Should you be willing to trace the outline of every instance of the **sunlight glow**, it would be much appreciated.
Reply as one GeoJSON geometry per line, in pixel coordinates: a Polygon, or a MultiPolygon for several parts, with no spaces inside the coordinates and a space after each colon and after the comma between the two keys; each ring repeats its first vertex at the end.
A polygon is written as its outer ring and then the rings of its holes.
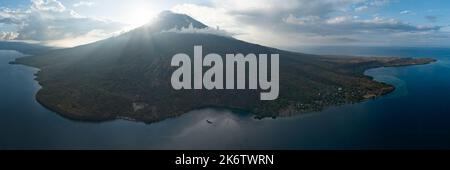
{"type": "Polygon", "coordinates": [[[151,10],[147,8],[144,6],[136,6],[138,7],[133,7],[133,8],[127,15],[126,13],[124,18],[127,19],[123,22],[125,22],[129,25],[130,29],[136,28],[141,26],[144,25],[152,20],[158,14],[153,10],[151,10]]]}

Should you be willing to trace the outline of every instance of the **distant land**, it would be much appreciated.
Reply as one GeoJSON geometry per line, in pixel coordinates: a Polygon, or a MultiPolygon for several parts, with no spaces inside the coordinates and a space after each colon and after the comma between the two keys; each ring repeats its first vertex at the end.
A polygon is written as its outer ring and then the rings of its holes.
{"type": "Polygon", "coordinates": [[[150,123],[181,115],[191,110],[208,107],[217,107],[241,110],[251,112],[258,118],[289,116],[318,111],[330,106],[359,102],[375,98],[393,91],[395,87],[385,83],[373,81],[372,78],[364,75],[365,70],[378,67],[391,67],[427,64],[436,60],[427,58],[367,57],[313,55],[286,51],[250,43],[235,39],[231,37],[204,33],[182,33],[168,30],[186,28],[190,26],[196,29],[203,29],[208,27],[204,24],[186,15],[167,12],[162,12],[156,21],[121,35],[93,43],[72,48],[52,50],[43,54],[28,57],[18,58],[15,63],[36,67],[40,69],[37,75],[37,79],[42,86],[36,97],[41,104],[67,118],[85,121],[103,121],[121,118],[150,123]],[[170,62],[173,55],[183,52],[192,57],[194,45],[203,45],[204,53],[216,53],[222,56],[229,53],[280,54],[280,94],[278,99],[274,101],[259,101],[259,90],[234,91],[224,90],[216,90],[176,91],[172,89],[170,82],[171,74],[176,68],[170,66],[170,62]]]}
{"type": "Polygon", "coordinates": [[[24,54],[31,55],[35,55],[42,54],[51,50],[55,48],[47,46],[46,46],[38,44],[27,43],[23,42],[3,41],[0,41],[0,50],[14,50],[20,52],[24,54]]]}

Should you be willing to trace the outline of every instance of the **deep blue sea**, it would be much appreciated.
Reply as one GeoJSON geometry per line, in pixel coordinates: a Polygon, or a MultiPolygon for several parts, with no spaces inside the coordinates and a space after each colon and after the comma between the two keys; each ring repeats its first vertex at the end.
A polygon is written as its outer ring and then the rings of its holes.
{"type": "Polygon", "coordinates": [[[19,65],[7,64],[23,54],[13,51],[0,51],[0,149],[393,149],[436,149],[443,148],[450,149],[450,49],[438,48],[359,47],[327,47],[313,48],[309,47],[296,49],[304,52],[320,54],[344,54],[372,56],[432,57],[440,60],[435,64],[394,68],[379,68],[366,71],[367,75],[373,76],[377,80],[393,84],[398,88],[395,92],[377,99],[361,103],[328,108],[321,112],[286,118],[255,120],[252,115],[245,113],[237,113],[226,110],[214,109],[206,109],[193,111],[182,116],[151,124],[138,123],[124,120],[119,120],[101,123],[80,122],[68,120],[46,109],[36,102],[35,95],[41,86],[33,79],[37,69],[19,65]],[[206,120],[214,122],[210,125],[206,120]]]}

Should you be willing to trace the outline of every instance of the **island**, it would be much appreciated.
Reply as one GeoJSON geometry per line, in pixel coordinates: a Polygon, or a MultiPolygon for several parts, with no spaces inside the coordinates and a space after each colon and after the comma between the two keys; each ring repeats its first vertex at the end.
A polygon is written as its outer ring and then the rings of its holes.
{"type": "Polygon", "coordinates": [[[93,43],[72,48],[52,50],[46,53],[17,59],[14,63],[31,66],[41,69],[36,75],[36,79],[42,87],[36,95],[37,101],[44,106],[69,119],[85,121],[105,121],[117,119],[124,119],[150,123],[181,115],[193,110],[209,107],[215,107],[242,110],[254,114],[256,118],[279,117],[290,116],[318,111],[328,107],[359,102],[379,97],[395,90],[394,86],[385,83],[374,81],[371,77],[364,75],[364,70],[380,67],[394,67],[427,64],[437,60],[428,58],[368,57],[317,55],[307,54],[287,51],[246,42],[228,36],[205,33],[192,33],[172,31],[166,31],[190,27],[197,29],[209,29],[206,25],[186,15],[168,12],[164,12],[159,15],[157,20],[141,27],[123,34],[93,43]],[[173,89],[170,83],[170,78],[175,68],[170,66],[171,57],[180,52],[193,56],[193,47],[199,44],[203,45],[204,53],[217,53],[223,56],[228,53],[280,54],[280,91],[278,99],[271,101],[263,101],[259,99],[260,90],[214,90],[178,91],[173,89]]]}

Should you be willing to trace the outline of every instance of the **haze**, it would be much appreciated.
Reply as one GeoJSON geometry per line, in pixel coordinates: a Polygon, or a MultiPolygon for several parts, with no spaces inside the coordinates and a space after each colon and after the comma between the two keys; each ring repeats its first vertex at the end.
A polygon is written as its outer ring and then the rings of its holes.
{"type": "Polygon", "coordinates": [[[0,2],[0,40],[29,41],[58,46],[74,46],[91,42],[110,37],[143,25],[150,21],[160,12],[166,10],[187,14],[212,27],[218,27],[229,32],[236,38],[265,45],[285,48],[308,45],[351,45],[416,46],[444,46],[449,43],[449,9],[450,2],[435,0],[426,1],[414,0],[318,0],[288,0],[281,3],[274,0],[247,1],[227,0],[223,1],[213,0],[190,0],[186,1],[176,0],[168,1],[146,0],[131,0],[127,1],[115,0],[8,0],[0,2]]]}

